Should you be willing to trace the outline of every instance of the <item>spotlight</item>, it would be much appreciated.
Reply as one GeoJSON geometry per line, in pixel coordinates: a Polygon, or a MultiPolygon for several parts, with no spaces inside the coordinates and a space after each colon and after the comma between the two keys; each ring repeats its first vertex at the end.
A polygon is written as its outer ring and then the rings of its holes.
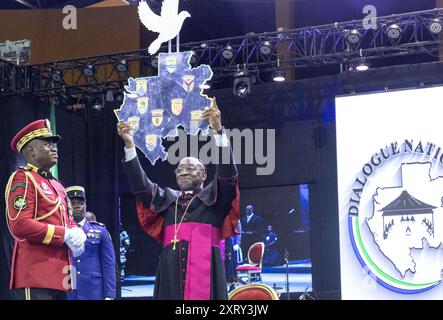
{"type": "Polygon", "coordinates": [[[190,59],[190,61],[191,65],[195,65],[197,61],[196,53],[193,49],[191,52],[192,52],[190,59]]]}
{"type": "Polygon", "coordinates": [[[272,77],[275,82],[281,82],[285,81],[286,77],[286,73],[285,70],[281,69],[280,66],[280,61],[281,60],[277,59],[277,68],[274,72],[272,77]]]}
{"type": "Polygon", "coordinates": [[[100,112],[104,107],[104,99],[103,96],[100,100],[100,98],[96,98],[93,100],[92,109],[92,110],[96,112],[100,112]]]}
{"type": "Polygon", "coordinates": [[[151,60],[151,66],[154,68],[158,68],[158,56],[153,56],[151,60]]]}
{"type": "Polygon", "coordinates": [[[275,69],[273,76],[273,80],[276,82],[282,82],[286,80],[286,75],[285,71],[281,69],[277,69],[276,71],[275,69]]]}
{"type": "Polygon", "coordinates": [[[402,31],[401,27],[398,25],[394,23],[394,24],[389,25],[387,29],[386,28],[386,33],[389,38],[393,40],[396,40],[400,38],[402,31]]]}
{"type": "Polygon", "coordinates": [[[222,51],[222,55],[224,59],[229,60],[231,60],[234,56],[234,52],[233,48],[229,45],[227,45],[222,51]]]}
{"type": "Polygon", "coordinates": [[[93,77],[95,73],[95,69],[93,65],[91,63],[87,63],[84,67],[83,65],[82,71],[83,75],[87,77],[93,77]]]}
{"type": "Polygon", "coordinates": [[[115,65],[115,69],[119,72],[122,73],[127,72],[129,68],[126,60],[123,59],[121,60],[115,65]]]}
{"type": "Polygon", "coordinates": [[[107,102],[113,102],[114,100],[114,95],[113,91],[109,89],[109,90],[106,91],[106,98],[105,98],[107,102]]]}
{"type": "Polygon", "coordinates": [[[63,82],[63,75],[62,71],[58,69],[55,69],[50,72],[50,77],[52,82],[57,83],[63,82]]]}
{"type": "Polygon", "coordinates": [[[266,56],[272,53],[272,45],[270,41],[265,41],[260,44],[259,49],[260,53],[266,56]]]}
{"type": "Polygon", "coordinates": [[[345,33],[345,37],[346,41],[352,44],[357,44],[359,43],[361,39],[361,35],[359,31],[356,29],[352,29],[354,30],[346,30],[345,33]]]}
{"type": "Polygon", "coordinates": [[[443,26],[442,21],[438,18],[432,20],[428,27],[429,31],[433,34],[438,34],[443,30],[443,26]]]}
{"type": "Polygon", "coordinates": [[[360,71],[365,71],[369,69],[369,65],[364,57],[360,57],[362,58],[357,59],[354,64],[355,70],[360,71]]]}
{"type": "Polygon", "coordinates": [[[207,82],[201,85],[200,86],[201,89],[205,90],[206,89],[210,89],[211,87],[211,85],[207,82]]]}
{"type": "Polygon", "coordinates": [[[244,70],[240,70],[239,66],[237,66],[238,70],[237,71],[234,75],[233,90],[233,94],[237,96],[238,97],[243,98],[247,96],[251,91],[252,84],[253,80],[251,74],[250,76],[245,66],[244,70]]]}

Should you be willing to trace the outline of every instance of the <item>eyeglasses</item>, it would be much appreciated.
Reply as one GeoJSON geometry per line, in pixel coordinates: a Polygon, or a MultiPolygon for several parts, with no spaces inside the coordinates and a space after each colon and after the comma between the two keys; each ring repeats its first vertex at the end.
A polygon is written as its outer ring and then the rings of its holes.
{"type": "Polygon", "coordinates": [[[191,174],[201,170],[195,167],[179,167],[174,170],[174,172],[177,176],[178,175],[185,173],[191,173],[191,174]]]}

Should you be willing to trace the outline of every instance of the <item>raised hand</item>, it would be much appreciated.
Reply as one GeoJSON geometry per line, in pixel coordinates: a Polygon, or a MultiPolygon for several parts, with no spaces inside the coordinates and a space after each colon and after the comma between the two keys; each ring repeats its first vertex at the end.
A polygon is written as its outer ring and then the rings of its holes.
{"type": "Polygon", "coordinates": [[[125,144],[125,148],[130,148],[134,147],[134,141],[133,139],[134,131],[129,121],[127,122],[119,121],[117,125],[117,132],[125,144]]]}
{"type": "Polygon", "coordinates": [[[218,132],[222,129],[221,120],[221,113],[218,107],[216,101],[216,97],[212,98],[212,102],[210,107],[205,109],[205,110],[202,114],[202,119],[210,121],[209,122],[211,127],[218,132]]]}

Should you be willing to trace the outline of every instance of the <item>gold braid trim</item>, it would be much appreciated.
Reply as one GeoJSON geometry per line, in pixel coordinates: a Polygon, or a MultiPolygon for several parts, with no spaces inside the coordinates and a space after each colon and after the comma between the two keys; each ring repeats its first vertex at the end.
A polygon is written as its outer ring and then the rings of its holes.
{"type": "Polygon", "coordinates": [[[55,231],[55,226],[51,224],[48,224],[48,227],[46,235],[42,243],[46,244],[50,244],[54,235],[55,231]]]}
{"type": "Polygon", "coordinates": [[[59,196],[57,199],[53,200],[49,199],[41,188],[37,183],[35,180],[35,179],[30,172],[25,171],[25,173],[30,179],[34,184],[34,185],[38,191],[41,196],[51,204],[55,205],[58,201],[59,203],[59,196]]]}
{"type": "MultiPolygon", "coordinates": [[[[62,203],[61,198],[57,193],[57,198],[54,200],[49,199],[41,188],[37,183],[31,173],[27,172],[25,172],[26,174],[31,180],[33,182],[36,189],[36,194],[37,196],[37,191],[43,198],[51,204],[55,206],[54,207],[51,211],[47,213],[42,216],[37,217],[37,200],[36,203],[36,208],[35,212],[34,219],[38,221],[45,219],[54,214],[59,208],[63,208],[62,203]]],[[[63,209],[60,209],[61,213],[63,209]]]]}
{"type": "Polygon", "coordinates": [[[54,214],[60,207],[61,205],[60,197],[57,199],[59,200],[57,204],[51,211],[47,213],[42,216],[37,217],[34,219],[38,221],[43,220],[54,214]]]}
{"type": "MultiPolygon", "coordinates": [[[[62,204],[61,197],[57,194],[58,196],[56,200],[52,200],[47,197],[44,192],[39,186],[30,172],[24,171],[26,179],[25,184],[25,192],[23,197],[26,198],[30,179],[34,186],[35,196],[35,203],[34,218],[37,222],[45,219],[52,215],[59,209],[62,217],[62,223],[65,227],[66,223],[63,213],[64,213],[64,207],[62,204]],[[38,209],[37,192],[47,201],[55,206],[51,211],[43,215],[44,216],[37,217],[38,209]]],[[[16,170],[10,177],[7,184],[5,191],[6,207],[6,220],[9,231],[16,241],[23,241],[26,239],[20,239],[14,236],[10,228],[9,221],[14,221],[19,218],[22,208],[18,211],[15,217],[11,217],[9,213],[9,196],[13,179],[17,173],[16,170]]],[[[48,228],[48,233],[50,230],[48,228]]]]}
{"type": "Polygon", "coordinates": [[[17,150],[20,151],[26,143],[35,138],[41,137],[50,136],[52,135],[50,131],[46,128],[42,128],[33,131],[25,135],[21,138],[17,144],[17,150]]]}
{"type": "MultiPolygon", "coordinates": [[[[13,179],[17,173],[17,171],[15,171],[10,177],[7,184],[5,191],[6,209],[6,221],[8,229],[10,233],[14,238],[15,240],[19,241],[23,241],[26,239],[20,239],[16,237],[15,237],[10,228],[9,220],[13,221],[17,219],[20,216],[22,209],[21,207],[17,214],[13,219],[10,215],[9,212],[9,196],[13,179]]],[[[26,175],[25,190],[24,197],[26,198],[27,193],[28,189],[28,178],[26,175]]]]}

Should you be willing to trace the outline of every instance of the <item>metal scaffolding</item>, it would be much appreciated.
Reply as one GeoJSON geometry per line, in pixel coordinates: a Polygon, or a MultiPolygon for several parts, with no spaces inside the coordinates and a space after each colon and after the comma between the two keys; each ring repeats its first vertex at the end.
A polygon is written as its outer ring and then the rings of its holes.
{"type": "MultiPolygon", "coordinates": [[[[241,67],[253,74],[276,71],[276,69],[305,68],[332,65],[341,65],[343,70],[348,70],[352,64],[363,59],[367,61],[384,58],[417,55],[425,55],[437,58],[442,46],[440,39],[443,23],[443,8],[381,17],[371,21],[358,20],[258,34],[250,33],[243,36],[187,43],[180,46],[180,51],[194,51],[191,63],[194,67],[203,64],[210,65],[214,73],[213,81],[225,79],[233,76],[241,67]]],[[[31,95],[43,100],[59,97],[75,97],[103,94],[108,90],[121,91],[128,77],[135,77],[155,75],[157,56],[151,56],[144,50],[126,52],[25,66],[17,66],[4,62],[0,63],[1,87],[0,95],[15,93],[31,95]]],[[[167,46],[163,46],[160,51],[167,52],[167,46]]]]}

